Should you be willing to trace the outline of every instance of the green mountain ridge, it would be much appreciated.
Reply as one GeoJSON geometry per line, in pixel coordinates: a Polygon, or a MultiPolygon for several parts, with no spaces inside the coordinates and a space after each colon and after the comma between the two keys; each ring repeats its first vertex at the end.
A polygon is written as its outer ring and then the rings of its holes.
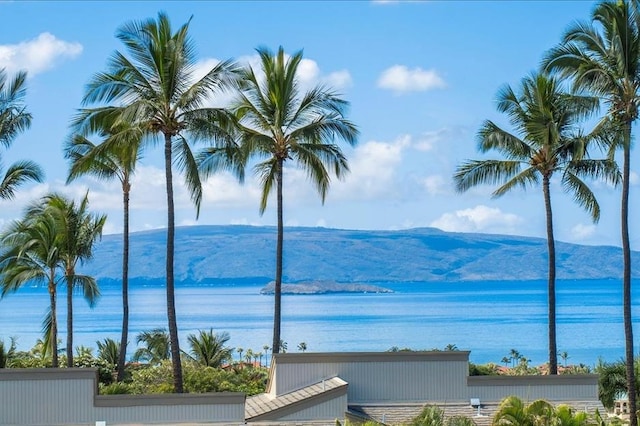
{"type": "MultiPolygon", "coordinates": [[[[432,228],[419,228],[394,231],[352,230],[321,228],[287,227],[285,231],[283,282],[293,283],[308,280],[325,280],[341,282],[432,282],[526,280],[546,279],[547,271],[546,240],[538,238],[486,234],[452,233],[432,228]]],[[[276,228],[245,226],[191,226],[176,228],[175,277],[178,282],[197,282],[213,286],[236,282],[266,285],[274,277],[276,228]]],[[[621,277],[622,265],[621,248],[608,246],[588,246],[557,242],[557,279],[614,279],[621,277]]],[[[135,281],[153,282],[164,278],[166,229],[131,233],[131,251],[130,277],[135,281]]],[[[105,281],[121,279],[122,235],[105,235],[96,247],[94,260],[82,266],[83,271],[105,281]]],[[[639,271],[640,263],[635,259],[632,270],[639,271]]]]}

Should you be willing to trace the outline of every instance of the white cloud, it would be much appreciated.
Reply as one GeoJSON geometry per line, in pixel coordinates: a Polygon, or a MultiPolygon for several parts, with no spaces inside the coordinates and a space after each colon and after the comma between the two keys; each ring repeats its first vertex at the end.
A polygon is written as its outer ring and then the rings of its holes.
{"type": "Polygon", "coordinates": [[[446,87],[444,80],[440,77],[434,69],[428,70],[424,70],[419,67],[410,69],[402,65],[395,65],[382,72],[378,80],[378,87],[392,90],[398,94],[416,91],[425,91],[433,89],[438,89],[446,87]]]}
{"type": "Polygon", "coordinates": [[[629,175],[629,183],[632,185],[637,185],[640,183],[640,179],[639,175],[635,172],[631,171],[629,175]]]}
{"type": "Polygon", "coordinates": [[[499,209],[481,205],[475,207],[444,214],[429,225],[450,232],[475,232],[523,235],[522,225],[525,221],[517,215],[503,212],[499,209]]]}
{"type": "Polygon", "coordinates": [[[340,70],[342,71],[333,72],[322,78],[322,82],[328,85],[330,89],[337,90],[344,89],[352,86],[352,78],[350,74],[347,70],[340,70]]]}
{"type": "Polygon", "coordinates": [[[571,230],[571,236],[574,241],[579,241],[586,240],[595,235],[596,230],[596,226],[592,224],[576,224],[571,230]]]}
{"type": "Polygon", "coordinates": [[[35,38],[27,41],[12,45],[0,45],[0,68],[6,68],[9,73],[14,73],[20,70],[26,70],[29,76],[33,76],[51,68],[62,59],[72,59],[81,54],[83,47],[80,43],[60,40],[50,33],[44,32],[35,38]]]}
{"type": "Polygon", "coordinates": [[[317,81],[320,74],[320,69],[316,62],[312,60],[304,58],[299,63],[297,71],[297,75],[303,85],[307,84],[311,84],[316,81],[317,81]]]}
{"type": "Polygon", "coordinates": [[[429,195],[437,195],[448,194],[449,190],[447,181],[440,175],[432,175],[422,179],[422,185],[429,195]]]}
{"type": "Polygon", "coordinates": [[[346,176],[345,181],[335,183],[334,191],[337,197],[348,199],[370,199],[385,195],[392,196],[397,190],[395,183],[396,169],[401,164],[403,151],[411,145],[411,137],[403,134],[391,143],[375,141],[370,141],[356,147],[353,153],[349,158],[349,164],[351,173],[346,176]]]}

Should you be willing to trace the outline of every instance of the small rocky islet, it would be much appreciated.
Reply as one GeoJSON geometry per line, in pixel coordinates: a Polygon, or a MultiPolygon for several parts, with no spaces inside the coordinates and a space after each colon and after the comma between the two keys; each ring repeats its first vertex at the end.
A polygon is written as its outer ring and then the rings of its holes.
{"type": "MultiPolygon", "coordinates": [[[[358,283],[341,283],[333,281],[311,281],[309,282],[287,283],[283,283],[281,287],[281,294],[288,294],[305,295],[316,294],[347,293],[393,293],[393,290],[375,285],[358,283]]],[[[261,294],[274,294],[275,282],[271,281],[264,287],[260,291],[261,294]]]]}

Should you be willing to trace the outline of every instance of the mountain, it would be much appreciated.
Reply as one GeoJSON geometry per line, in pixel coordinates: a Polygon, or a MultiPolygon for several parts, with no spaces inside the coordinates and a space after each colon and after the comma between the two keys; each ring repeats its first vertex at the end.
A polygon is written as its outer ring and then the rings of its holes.
{"type": "MultiPolygon", "coordinates": [[[[546,240],[538,238],[482,234],[451,233],[432,228],[422,228],[392,231],[381,231],[290,227],[285,229],[284,260],[284,282],[323,280],[342,282],[400,282],[502,280],[528,280],[545,279],[547,271],[546,240]]],[[[175,277],[177,281],[192,281],[208,284],[240,282],[266,285],[274,276],[276,228],[245,226],[190,226],[176,228],[175,263],[175,277]]],[[[557,242],[558,279],[607,279],[621,277],[622,259],[620,248],[607,246],[586,246],[557,242]]],[[[158,282],[164,278],[166,229],[131,233],[131,253],[130,276],[133,281],[158,282]]],[[[121,279],[122,235],[106,235],[96,246],[94,260],[82,266],[83,272],[91,274],[103,282],[121,279]]],[[[640,256],[634,253],[633,271],[640,271],[640,256]]]]}

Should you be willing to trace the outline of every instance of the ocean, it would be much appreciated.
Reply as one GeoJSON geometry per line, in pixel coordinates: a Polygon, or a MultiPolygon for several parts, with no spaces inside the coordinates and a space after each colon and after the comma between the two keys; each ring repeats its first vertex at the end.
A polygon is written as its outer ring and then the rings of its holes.
{"type": "MultiPolygon", "coordinates": [[[[390,294],[366,293],[362,294],[284,295],[282,302],[282,336],[290,352],[297,352],[299,343],[306,342],[308,352],[330,352],[386,351],[393,347],[426,350],[454,345],[460,350],[471,350],[470,359],[474,363],[498,362],[514,348],[536,365],[547,361],[547,308],[546,281],[513,282],[405,283],[374,283],[395,290],[390,294]]],[[[568,354],[567,363],[594,366],[600,357],[607,361],[620,360],[624,354],[621,282],[614,280],[582,280],[557,282],[557,350],[568,354]]],[[[181,284],[176,287],[176,302],[181,349],[188,351],[187,336],[203,329],[229,333],[231,346],[265,353],[263,347],[271,344],[273,321],[273,296],[260,295],[260,285],[219,285],[181,284]]],[[[41,323],[48,306],[48,295],[45,288],[33,287],[23,289],[0,300],[0,340],[16,336],[19,349],[29,350],[41,335],[41,323]]],[[[95,347],[97,341],[109,337],[119,342],[121,323],[121,292],[117,285],[101,287],[102,296],[92,310],[79,294],[74,299],[74,344],[95,347]]],[[[166,327],[166,294],[161,285],[134,285],[130,290],[130,355],[135,349],[135,338],[140,331],[166,327]]],[[[58,298],[59,338],[66,340],[66,308],[64,291],[61,287],[58,298]]],[[[638,331],[640,295],[633,297],[635,329],[638,331]]]]}

